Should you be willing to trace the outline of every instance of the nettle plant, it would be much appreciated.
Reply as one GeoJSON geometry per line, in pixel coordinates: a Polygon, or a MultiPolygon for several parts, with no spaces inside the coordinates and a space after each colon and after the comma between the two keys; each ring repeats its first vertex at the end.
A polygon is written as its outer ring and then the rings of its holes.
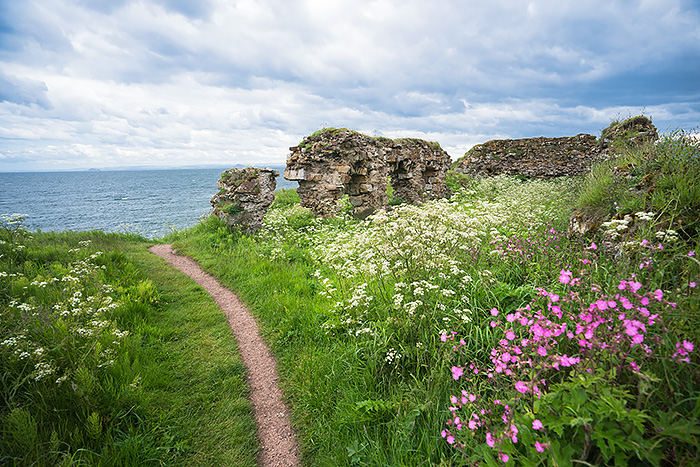
{"type": "MultiPolygon", "coordinates": [[[[459,384],[459,393],[451,396],[450,417],[441,433],[448,443],[463,451],[470,462],[484,461],[488,465],[516,464],[526,466],[549,465],[607,465],[611,462],[620,465],[642,461],[641,465],[658,465],[663,460],[684,465],[697,465],[700,405],[696,404],[698,372],[693,343],[676,334],[665,325],[664,316],[677,305],[666,300],[661,289],[652,290],[635,277],[619,281],[614,291],[594,284],[584,268],[575,275],[570,269],[561,269],[555,290],[538,289],[538,297],[529,305],[504,315],[493,307],[490,327],[502,335],[498,346],[490,350],[490,365],[480,366],[460,360],[451,368],[452,376],[459,384]],[[691,386],[690,411],[679,407],[687,401],[676,401],[683,392],[682,388],[664,391],[665,377],[685,371],[684,380],[691,386]]],[[[467,344],[454,331],[441,334],[441,340],[452,345],[458,359],[463,360],[462,348],[467,344]]],[[[594,266],[596,244],[591,244],[583,268],[594,266]]]]}

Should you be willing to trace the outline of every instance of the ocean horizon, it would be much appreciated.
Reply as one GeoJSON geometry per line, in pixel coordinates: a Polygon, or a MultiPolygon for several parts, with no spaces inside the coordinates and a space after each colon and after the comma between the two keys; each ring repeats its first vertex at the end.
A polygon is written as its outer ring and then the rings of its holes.
{"type": "MultiPolygon", "coordinates": [[[[77,231],[100,230],[108,232],[135,232],[150,238],[156,238],[175,230],[181,230],[194,226],[201,218],[211,212],[210,199],[218,192],[217,183],[221,173],[231,167],[199,169],[181,168],[164,169],[156,168],[142,169],[97,169],[74,171],[27,172],[10,172],[0,173],[0,214],[21,214],[27,216],[24,225],[30,230],[53,231],[77,231]]],[[[281,175],[277,179],[277,189],[296,188],[297,183],[284,180],[281,175]]],[[[271,166],[282,173],[285,167],[271,166]]]]}

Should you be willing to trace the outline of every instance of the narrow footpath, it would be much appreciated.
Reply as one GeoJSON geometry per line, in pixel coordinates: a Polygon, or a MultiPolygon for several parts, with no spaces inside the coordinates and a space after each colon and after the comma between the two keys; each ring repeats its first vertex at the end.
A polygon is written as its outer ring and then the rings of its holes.
{"type": "Polygon", "coordinates": [[[260,444],[260,451],[258,455],[258,464],[262,467],[300,467],[299,448],[290,419],[290,412],[283,401],[281,392],[277,383],[278,379],[275,360],[259,334],[255,320],[235,294],[220,284],[215,277],[203,271],[197,262],[188,257],[174,254],[170,244],[152,246],[149,251],[163,258],[174,267],[191,278],[214,298],[215,302],[224,313],[237,340],[243,362],[247,369],[247,381],[250,388],[250,399],[254,409],[260,444]]]}

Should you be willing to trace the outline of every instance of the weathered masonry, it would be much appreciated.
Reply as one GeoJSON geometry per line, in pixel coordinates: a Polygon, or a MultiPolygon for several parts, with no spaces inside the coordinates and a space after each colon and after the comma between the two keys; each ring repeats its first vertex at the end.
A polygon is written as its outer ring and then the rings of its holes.
{"type": "Polygon", "coordinates": [[[219,193],[210,200],[213,208],[213,214],[224,220],[230,225],[239,225],[244,231],[251,233],[259,230],[262,226],[263,217],[274,200],[274,193],[276,186],[276,177],[280,174],[276,170],[247,167],[249,168],[233,168],[223,172],[218,182],[219,193]]]}
{"type": "Polygon", "coordinates": [[[405,202],[416,203],[448,196],[449,192],[445,183],[446,175],[451,163],[450,157],[437,143],[407,138],[393,140],[386,138],[376,138],[345,129],[325,129],[305,138],[298,146],[291,147],[284,176],[288,180],[299,181],[297,192],[301,199],[301,204],[321,216],[331,216],[340,209],[339,201],[346,196],[352,207],[352,214],[358,217],[364,217],[377,210],[388,207],[388,184],[394,189],[394,197],[405,202]]]}

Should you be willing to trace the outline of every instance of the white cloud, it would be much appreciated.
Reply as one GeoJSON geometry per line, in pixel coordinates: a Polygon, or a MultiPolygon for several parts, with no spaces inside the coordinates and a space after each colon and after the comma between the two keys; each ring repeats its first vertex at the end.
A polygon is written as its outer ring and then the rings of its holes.
{"type": "Polygon", "coordinates": [[[679,89],[664,84],[677,73],[696,73],[687,58],[700,59],[700,17],[697,6],[684,0],[590,1],[536,0],[526,3],[498,0],[482,3],[458,1],[396,0],[257,0],[194,2],[179,0],[102,1],[34,0],[14,3],[5,10],[12,37],[0,51],[0,133],[0,170],[57,164],[67,167],[207,163],[284,163],[290,145],[322,126],[341,126],[389,136],[421,136],[438,141],[456,158],[472,145],[496,137],[553,136],[598,131],[616,114],[644,111],[663,127],[699,122],[700,94],[690,83],[679,89]],[[639,72],[634,91],[622,79],[639,72]],[[649,99],[656,93],[664,98],[649,99]]]}

